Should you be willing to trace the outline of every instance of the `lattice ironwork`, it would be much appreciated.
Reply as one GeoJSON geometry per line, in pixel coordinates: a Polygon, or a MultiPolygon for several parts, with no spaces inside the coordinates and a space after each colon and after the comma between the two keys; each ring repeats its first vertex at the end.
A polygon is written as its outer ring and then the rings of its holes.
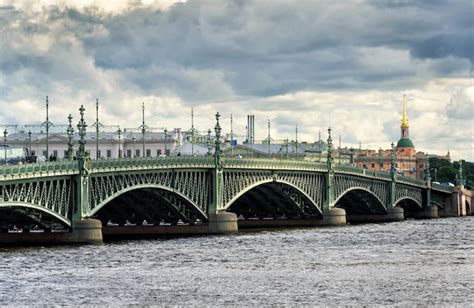
{"type": "Polygon", "coordinates": [[[288,171],[284,171],[280,172],[272,170],[224,170],[224,204],[227,208],[233,199],[251,187],[259,183],[276,181],[274,182],[288,183],[306,194],[313,203],[320,209],[322,205],[322,193],[324,185],[324,176],[322,173],[310,172],[302,172],[298,171],[294,172],[288,171]]]}
{"type": "Polygon", "coordinates": [[[442,208],[444,208],[447,200],[446,199],[450,200],[451,196],[451,194],[447,195],[448,194],[439,193],[435,191],[432,191],[431,199],[432,203],[442,208]]]}
{"type": "Polygon", "coordinates": [[[42,180],[35,179],[35,181],[31,181],[8,183],[0,185],[0,202],[8,204],[26,204],[42,207],[51,211],[68,220],[70,220],[73,203],[73,181],[68,177],[56,178],[51,179],[45,178],[42,180]]]}
{"type": "Polygon", "coordinates": [[[396,204],[403,199],[409,198],[414,200],[417,204],[421,206],[422,204],[423,197],[422,196],[422,189],[417,187],[410,186],[403,184],[397,184],[395,190],[396,191],[395,196],[396,196],[395,201],[396,199],[395,204],[396,204]]]}
{"type": "Polygon", "coordinates": [[[359,188],[366,190],[370,192],[378,198],[386,208],[388,198],[389,182],[363,177],[352,176],[340,174],[336,174],[334,177],[335,194],[334,195],[335,200],[338,200],[342,195],[351,190],[359,188]]]}
{"type": "Polygon", "coordinates": [[[89,198],[90,207],[89,212],[100,206],[111,197],[121,194],[121,192],[130,190],[136,187],[155,186],[159,186],[165,189],[177,192],[192,201],[202,212],[207,213],[209,195],[210,179],[210,173],[206,170],[198,170],[161,170],[157,172],[134,172],[128,173],[124,172],[120,173],[98,174],[94,174],[90,177],[89,198]]]}
{"type": "MultiPolygon", "coordinates": [[[[190,201],[203,214],[207,215],[213,187],[212,171],[216,167],[212,157],[168,157],[166,158],[148,158],[105,160],[94,161],[88,173],[82,180],[89,181],[89,185],[77,186],[80,179],[77,161],[66,161],[16,166],[0,166],[0,206],[15,205],[29,207],[42,207],[65,222],[72,220],[72,207],[84,206],[76,199],[84,194],[76,194],[76,187],[83,189],[89,196],[88,208],[80,214],[94,214],[102,205],[125,192],[137,188],[162,188],[160,198],[164,198],[181,212],[190,220],[194,219],[188,207],[190,201]]],[[[231,203],[260,183],[279,183],[271,189],[280,195],[280,206],[285,202],[292,202],[302,209],[308,209],[310,201],[321,210],[326,189],[327,165],[308,161],[273,160],[267,159],[232,159],[226,158],[222,161],[223,173],[223,202],[218,202],[219,206],[229,207],[231,203]]],[[[338,165],[334,167],[334,195],[329,194],[330,200],[339,200],[346,192],[356,189],[365,190],[381,201],[385,207],[389,201],[391,175],[368,171],[352,167],[338,165]]],[[[395,202],[410,198],[421,206],[424,201],[425,182],[404,177],[396,177],[395,202]]],[[[452,188],[433,183],[432,203],[449,205],[452,188]]]]}

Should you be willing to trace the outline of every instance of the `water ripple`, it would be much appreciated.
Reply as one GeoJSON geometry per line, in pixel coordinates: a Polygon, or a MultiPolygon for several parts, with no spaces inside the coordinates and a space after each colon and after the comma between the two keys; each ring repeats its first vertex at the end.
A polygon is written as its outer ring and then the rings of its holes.
{"type": "Polygon", "coordinates": [[[116,305],[178,304],[187,305],[384,305],[472,305],[474,278],[474,248],[473,233],[474,217],[469,217],[377,224],[371,224],[332,228],[300,229],[244,233],[233,235],[116,242],[97,245],[0,249],[0,304],[17,305],[57,304],[62,305],[116,305]]]}

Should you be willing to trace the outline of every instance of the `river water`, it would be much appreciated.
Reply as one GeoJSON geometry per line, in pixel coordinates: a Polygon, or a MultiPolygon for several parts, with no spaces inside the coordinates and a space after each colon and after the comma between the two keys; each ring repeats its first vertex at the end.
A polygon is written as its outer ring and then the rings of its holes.
{"type": "Polygon", "coordinates": [[[236,305],[328,305],[390,305],[394,304],[415,305],[449,304],[470,305],[474,302],[474,217],[428,220],[410,220],[396,223],[370,224],[339,227],[281,230],[271,230],[233,235],[111,242],[100,245],[18,248],[0,249],[0,304],[18,305],[59,304],[76,305],[80,304],[123,305],[129,304],[236,305]]]}

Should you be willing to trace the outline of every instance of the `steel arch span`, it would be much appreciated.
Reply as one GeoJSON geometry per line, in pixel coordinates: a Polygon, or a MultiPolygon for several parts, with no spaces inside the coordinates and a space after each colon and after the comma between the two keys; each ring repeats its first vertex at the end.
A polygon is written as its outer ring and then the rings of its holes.
{"type": "MultiPolygon", "coordinates": [[[[207,220],[207,214],[202,211],[194,202],[185,195],[171,188],[162,185],[154,184],[139,184],[134,186],[128,187],[118,191],[109,196],[105,199],[87,214],[90,218],[95,215],[103,208],[112,201],[129,192],[133,191],[137,191],[149,189],[153,189],[165,191],[175,195],[180,198],[186,201],[186,202],[192,209],[194,211],[199,215],[201,219],[207,220]]],[[[182,209],[175,207],[176,210],[179,211],[182,209]]]]}
{"type": "Polygon", "coordinates": [[[167,169],[154,172],[149,171],[145,172],[133,172],[108,173],[95,175],[90,177],[89,200],[89,212],[95,213],[94,209],[99,206],[103,205],[106,200],[110,201],[111,196],[117,196],[135,187],[153,187],[174,192],[190,202],[194,206],[198,208],[200,212],[207,214],[208,207],[211,176],[209,172],[205,169],[187,170],[173,170],[167,169]]]}
{"type": "Polygon", "coordinates": [[[70,219],[61,215],[54,211],[45,207],[34,204],[27,203],[21,202],[0,202],[0,208],[24,208],[33,209],[39,212],[49,215],[55,219],[59,222],[68,227],[71,227],[72,224],[70,219]]]}
{"type": "Polygon", "coordinates": [[[275,219],[282,217],[318,217],[322,217],[322,209],[318,207],[310,197],[299,188],[292,184],[284,181],[265,180],[253,184],[249,186],[235,197],[225,208],[228,211],[243,215],[244,218],[255,217],[263,218],[267,217],[271,217],[275,219]]]}
{"type": "Polygon", "coordinates": [[[335,200],[334,205],[336,207],[343,208],[347,211],[356,214],[384,214],[388,213],[387,207],[385,203],[381,200],[380,200],[379,196],[372,191],[364,187],[359,187],[355,186],[346,190],[335,200]]]}
{"type": "Polygon", "coordinates": [[[321,211],[323,199],[322,200],[325,182],[324,175],[319,172],[309,172],[305,171],[301,172],[290,171],[262,170],[255,170],[237,171],[233,170],[224,172],[224,181],[223,208],[226,209],[241,196],[253,188],[266,183],[277,183],[284,184],[293,188],[310,200],[314,207],[321,211]]]}

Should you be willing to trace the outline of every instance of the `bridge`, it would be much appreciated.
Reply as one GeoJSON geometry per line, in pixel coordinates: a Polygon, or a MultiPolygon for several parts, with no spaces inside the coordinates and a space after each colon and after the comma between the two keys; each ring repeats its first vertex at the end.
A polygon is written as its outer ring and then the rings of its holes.
{"type": "Polygon", "coordinates": [[[331,132],[329,128],[328,151],[326,162],[321,163],[299,160],[254,159],[222,157],[220,148],[221,130],[217,113],[213,155],[197,157],[187,156],[125,159],[91,160],[85,152],[85,125],[82,109],[79,130],[81,138],[76,160],[63,161],[0,167],[0,225],[5,233],[11,224],[29,230],[36,227],[47,230],[65,229],[67,242],[102,241],[101,227],[112,224],[124,225],[205,224],[209,233],[237,232],[239,221],[254,220],[311,219],[323,225],[335,225],[363,221],[398,221],[408,217],[421,218],[434,218],[444,211],[448,213],[455,202],[453,187],[431,183],[429,173],[424,181],[396,175],[395,168],[395,153],[392,153],[392,169],[390,173],[371,171],[347,165],[338,165],[333,163],[331,132]]]}

